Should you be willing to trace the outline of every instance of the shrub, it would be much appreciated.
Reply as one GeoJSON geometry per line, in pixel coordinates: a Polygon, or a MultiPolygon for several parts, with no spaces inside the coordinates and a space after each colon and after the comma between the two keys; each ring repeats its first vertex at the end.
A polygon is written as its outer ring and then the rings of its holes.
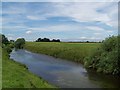
{"type": "Polygon", "coordinates": [[[120,72],[120,64],[119,66],[120,62],[120,57],[118,53],[119,53],[120,43],[119,45],[120,37],[120,36],[111,36],[113,37],[106,38],[101,45],[102,46],[93,53],[93,54],[88,57],[85,58],[84,63],[85,67],[88,68],[93,68],[97,70],[97,72],[101,72],[109,74],[111,73],[112,74],[119,74],[120,72]]]}
{"type": "Polygon", "coordinates": [[[20,38],[16,40],[15,43],[15,48],[18,49],[22,49],[23,48],[25,43],[25,39],[24,38],[20,38]]]}

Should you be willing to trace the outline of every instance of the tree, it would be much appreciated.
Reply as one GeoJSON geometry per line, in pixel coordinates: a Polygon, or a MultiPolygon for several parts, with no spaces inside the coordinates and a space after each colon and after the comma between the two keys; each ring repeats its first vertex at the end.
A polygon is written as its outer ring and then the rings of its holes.
{"type": "Polygon", "coordinates": [[[10,43],[14,43],[15,41],[14,40],[10,40],[10,43]]]}
{"type": "Polygon", "coordinates": [[[51,40],[48,38],[42,38],[44,39],[39,38],[35,41],[38,42],[60,42],[60,40],[59,39],[55,39],[51,40]]]}
{"type": "Polygon", "coordinates": [[[23,49],[25,43],[25,39],[24,38],[20,38],[16,40],[15,43],[15,48],[18,49],[23,49]]]}
{"type": "Polygon", "coordinates": [[[41,42],[41,40],[43,39],[39,38],[35,41],[37,42],[41,42]]]}
{"type": "Polygon", "coordinates": [[[60,40],[58,39],[53,39],[52,42],[60,42],[60,40]]]}
{"type": "Polygon", "coordinates": [[[46,38],[43,38],[42,41],[45,42],[50,42],[50,39],[46,38]]]}
{"type": "Polygon", "coordinates": [[[6,39],[8,38],[4,36],[6,35],[2,35],[2,44],[6,44],[5,45],[9,43],[8,39],[6,39]]]}
{"type": "Polygon", "coordinates": [[[89,41],[86,41],[86,43],[89,43],[89,41]]]}

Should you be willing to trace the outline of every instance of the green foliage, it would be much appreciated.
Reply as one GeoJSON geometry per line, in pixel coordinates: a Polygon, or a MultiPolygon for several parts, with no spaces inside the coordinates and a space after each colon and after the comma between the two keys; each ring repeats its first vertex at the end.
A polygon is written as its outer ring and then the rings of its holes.
{"type": "Polygon", "coordinates": [[[60,42],[60,39],[55,39],[51,40],[48,38],[42,38],[44,39],[39,38],[35,41],[38,42],[60,42]]]}
{"type": "Polygon", "coordinates": [[[15,43],[15,48],[18,49],[23,49],[25,43],[25,39],[24,38],[20,38],[16,40],[15,43]]]}
{"type": "Polygon", "coordinates": [[[8,53],[12,52],[12,48],[8,45],[4,47],[4,48],[7,52],[8,53]]]}
{"type": "Polygon", "coordinates": [[[119,57],[118,50],[119,52],[118,48],[120,48],[119,42],[118,41],[120,38],[119,36],[111,36],[113,37],[106,38],[101,45],[101,46],[100,48],[95,51],[97,52],[95,52],[91,55],[90,56],[85,58],[84,63],[85,67],[90,68],[90,67],[95,69],[98,71],[96,72],[101,72],[109,74],[111,73],[112,74],[118,74],[120,73],[120,69],[119,62],[120,64],[120,59],[118,59],[119,57]]]}
{"type": "Polygon", "coordinates": [[[6,44],[10,43],[9,42],[6,36],[5,38],[5,35],[2,35],[2,43],[6,45],[6,44]]]}
{"type": "Polygon", "coordinates": [[[9,42],[6,36],[5,38],[5,35],[1,34],[0,34],[0,46],[4,47],[5,45],[9,44],[9,42]]]}

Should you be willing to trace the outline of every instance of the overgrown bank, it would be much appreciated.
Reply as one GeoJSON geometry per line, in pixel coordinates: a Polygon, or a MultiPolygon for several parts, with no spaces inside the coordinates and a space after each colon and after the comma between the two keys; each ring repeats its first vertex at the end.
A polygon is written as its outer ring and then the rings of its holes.
{"type": "MultiPolygon", "coordinates": [[[[47,83],[47,82],[33,74],[28,71],[25,65],[18,63],[14,61],[9,58],[9,54],[12,50],[12,49],[14,46],[14,42],[12,41],[13,42],[8,41],[8,40],[5,36],[0,34],[0,37],[2,37],[2,39],[0,39],[0,42],[2,42],[2,44],[0,44],[0,53],[1,51],[0,56],[1,58],[0,59],[2,59],[2,86],[3,90],[5,88],[55,88],[55,87],[47,83]]],[[[21,46],[21,43],[17,42],[16,44],[18,47],[20,43],[21,46]]],[[[21,39],[18,40],[21,42],[21,39]]],[[[23,43],[23,40],[22,41],[23,43]]]]}
{"type": "Polygon", "coordinates": [[[26,42],[25,46],[25,50],[26,49],[33,52],[45,54],[53,56],[59,58],[61,58],[73,61],[82,63],[84,64],[86,68],[92,68],[96,70],[98,72],[102,72],[108,74],[119,74],[120,72],[120,65],[119,67],[120,60],[118,54],[118,48],[120,48],[120,45],[118,43],[118,38],[117,36],[113,36],[108,38],[107,38],[101,43],[58,43],[42,42],[26,42]]]}
{"type": "Polygon", "coordinates": [[[119,55],[120,51],[120,36],[111,36],[113,37],[106,38],[103,42],[99,48],[100,49],[98,49],[93,53],[89,56],[85,58],[84,63],[87,68],[92,68],[96,70],[98,72],[102,72],[108,74],[119,74],[120,76],[120,53],[119,55]]]}
{"type": "Polygon", "coordinates": [[[9,55],[5,49],[3,49],[2,52],[3,52],[2,55],[2,88],[53,88],[53,86],[49,84],[45,81],[33,74],[28,71],[25,66],[16,62],[13,62],[15,61],[9,59],[9,55]]]}

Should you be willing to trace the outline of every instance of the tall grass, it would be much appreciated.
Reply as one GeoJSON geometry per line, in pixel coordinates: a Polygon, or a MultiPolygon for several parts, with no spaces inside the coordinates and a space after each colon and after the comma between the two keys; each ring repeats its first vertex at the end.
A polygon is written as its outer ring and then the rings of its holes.
{"type": "Polygon", "coordinates": [[[83,63],[83,59],[87,56],[94,52],[100,45],[100,43],[71,43],[55,42],[26,42],[25,46],[25,50],[26,49],[33,52],[40,53],[52,56],[59,58],[70,60],[77,62],[83,63]]]}

